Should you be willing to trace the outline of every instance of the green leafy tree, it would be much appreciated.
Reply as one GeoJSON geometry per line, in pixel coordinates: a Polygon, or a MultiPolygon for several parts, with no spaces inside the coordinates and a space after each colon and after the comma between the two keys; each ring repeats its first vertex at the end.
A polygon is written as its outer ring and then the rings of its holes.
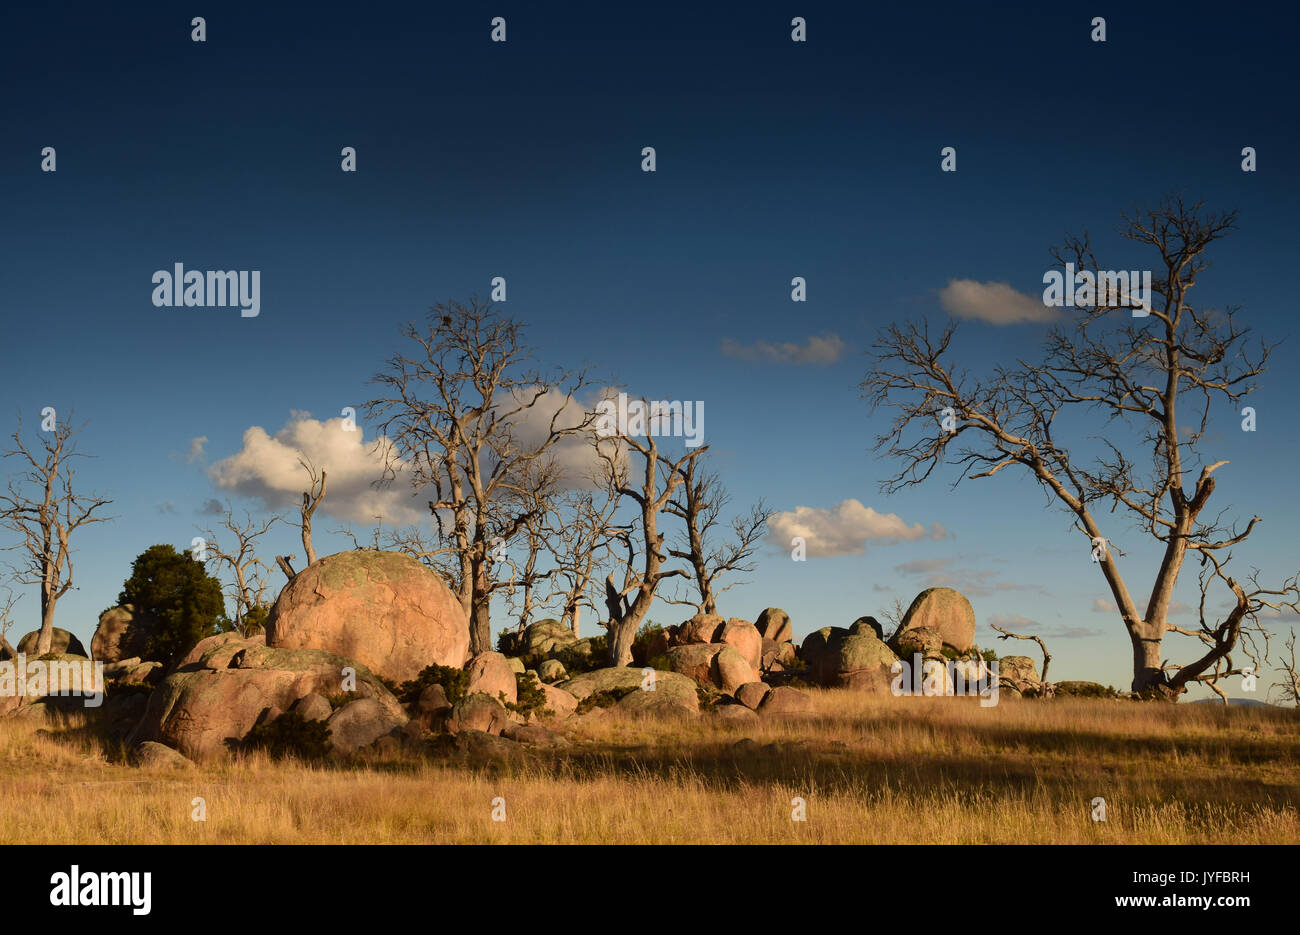
{"type": "Polygon", "coordinates": [[[169,545],[153,545],[133,561],[131,578],[127,579],[118,600],[119,604],[133,604],[143,625],[139,638],[140,656],[145,659],[170,663],[179,658],[200,640],[229,628],[224,613],[224,601],[220,581],[207,574],[203,563],[169,545]]]}

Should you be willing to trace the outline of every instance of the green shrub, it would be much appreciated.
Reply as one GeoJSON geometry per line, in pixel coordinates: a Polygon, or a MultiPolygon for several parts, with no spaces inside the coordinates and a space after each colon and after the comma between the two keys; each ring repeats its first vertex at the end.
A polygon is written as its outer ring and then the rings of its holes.
{"type": "Polygon", "coordinates": [[[427,667],[420,672],[416,679],[407,681],[396,687],[387,680],[382,680],[403,704],[416,703],[425,688],[435,684],[441,684],[449,704],[454,704],[466,695],[470,675],[467,670],[434,664],[427,667]]]}
{"type": "Polygon", "coordinates": [[[514,703],[505,700],[504,693],[499,693],[499,699],[508,710],[524,715],[526,720],[530,720],[534,714],[540,717],[548,713],[546,695],[541,689],[534,675],[530,673],[515,673],[518,701],[514,703]]]}
{"type": "Polygon", "coordinates": [[[227,741],[232,745],[247,751],[263,750],[276,760],[289,756],[305,760],[319,760],[327,757],[331,749],[329,729],[324,721],[309,721],[296,712],[291,711],[283,714],[268,723],[256,726],[240,741],[227,741]]]}
{"type": "Polygon", "coordinates": [[[640,689],[637,685],[623,688],[617,688],[606,691],[594,692],[579,702],[576,710],[576,714],[583,714],[595,708],[608,708],[614,706],[624,697],[640,689]]]}
{"type": "Polygon", "coordinates": [[[636,664],[643,666],[647,664],[647,654],[650,642],[656,635],[664,633],[666,629],[660,624],[648,621],[641,625],[634,639],[632,649],[633,659],[636,664]]]}

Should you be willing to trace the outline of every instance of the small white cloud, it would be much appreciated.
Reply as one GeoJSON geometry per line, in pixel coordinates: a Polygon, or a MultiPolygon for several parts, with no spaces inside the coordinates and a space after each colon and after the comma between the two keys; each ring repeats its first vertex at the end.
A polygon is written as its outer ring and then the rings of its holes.
{"type": "Polygon", "coordinates": [[[1092,608],[1094,612],[1109,613],[1118,613],[1118,606],[1111,600],[1102,598],[1098,598],[1093,600],[1092,608]]]}
{"type": "Polygon", "coordinates": [[[842,356],[846,347],[845,343],[837,334],[826,334],[808,338],[806,344],[757,342],[753,344],[743,345],[729,338],[722,340],[721,351],[725,356],[748,361],[766,360],[777,363],[800,365],[826,365],[836,363],[842,356]]]}
{"type": "Polygon", "coordinates": [[[204,446],[208,443],[209,439],[205,436],[201,436],[192,439],[188,450],[185,456],[186,462],[191,464],[205,455],[204,446]]]}
{"type": "Polygon", "coordinates": [[[909,525],[896,514],[882,514],[854,499],[847,499],[832,509],[798,506],[793,510],[774,514],[769,521],[769,542],[783,549],[789,549],[792,538],[802,537],[807,545],[807,555],[811,557],[863,554],[868,541],[886,544],[930,538],[944,538],[948,532],[935,523],[929,531],[920,523],[909,525]]]}
{"type": "Polygon", "coordinates": [[[1013,289],[1009,284],[991,282],[983,283],[972,280],[961,279],[952,281],[939,292],[941,307],[954,317],[979,320],[994,325],[1010,325],[1025,322],[1049,322],[1057,320],[1059,313],[1057,309],[1043,304],[1041,296],[1030,296],[1013,289]]]}

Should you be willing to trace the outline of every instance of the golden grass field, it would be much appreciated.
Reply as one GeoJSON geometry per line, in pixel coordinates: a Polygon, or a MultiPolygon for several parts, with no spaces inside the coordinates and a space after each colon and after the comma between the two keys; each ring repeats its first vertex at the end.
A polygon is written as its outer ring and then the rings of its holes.
{"type": "Polygon", "coordinates": [[[1294,710],[1146,704],[1106,700],[1010,701],[983,709],[972,699],[883,698],[834,690],[814,691],[816,716],[729,729],[706,718],[687,724],[629,719],[610,713],[568,722],[571,746],[535,752],[524,764],[459,765],[431,759],[397,759],[358,766],[314,766],[253,756],[181,771],[135,769],[76,726],[39,732],[27,723],[0,720],[0,843],[1300,843],[1300,718],[1294,710]],[[1091,821],[1091,801],[1100,795],[1108,802],[1105,823],[1091,821]],[[807,821],[791,821],[794,797],[806,800],[807,821]],[[192,799],[206,800],[207,821],[192,821],[192,799]],[[506,821],[492,821],[493,799],[504,797],[506,821]]]}

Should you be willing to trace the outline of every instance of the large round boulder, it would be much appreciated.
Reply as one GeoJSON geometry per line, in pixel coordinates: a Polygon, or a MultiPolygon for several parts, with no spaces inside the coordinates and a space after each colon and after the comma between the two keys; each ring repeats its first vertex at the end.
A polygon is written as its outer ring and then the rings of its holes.
{"type": "Polygon", "coordinates": [[[756,626],[763,638],[777,642],[789,642],[793,641],[792,623],[787,613],[779,608],[767,608],[759,615],[756,626]]]}
{"type": "MultiPolygon", "coordinates": [[[[72,655],[89,658],[83,645],[76,636],[61,628],[53,627],[51,635],[51,644],[48,652],[72,655]]],[[[37,655],[37,646],[40,634],[39,630],[25,634],[19,641],[16,647],[17,652],[33,658],[37,655]]]]}
{"type": "Polygon", "coordinates": [[[412,557],[398,552],[359,550],[328,556],[303,569],[284,587],[266,621],[266,644],[273,648],[327,650],[356,660],[376,673],[397,682],[415,679],[423,668],[435,664],[460,668],[467,660],[469,643],[468,620],[459,602],[436,574],[412,557]]]}
{"type": "Polygon", "coordinates": [[[870,631],[866,630],[843,638],[838,647],[838,670],[836,674],[836,683],[841,686],[884,694],[889,692],[893,674],[890,668],[898,661],[898,657],[870,631]]]}
{"type": "Polygon", "coordinates": [[[975,630],[975,616],[971,603],[965,596],[950,588],[931,588],[921,592],[914,600],[905,615],[899,631],[900,635],[910,629],[928,628],[938,632],[943,644],[960,654],[968,652],[973,647],[975,630]]]}
{"type": "Polygon", "coordinates": [[[698,614],[678,627],[675,641],[677,645],[690,644],[712,644],[725,623],[724,619],[718,615],[698,614]]]}

